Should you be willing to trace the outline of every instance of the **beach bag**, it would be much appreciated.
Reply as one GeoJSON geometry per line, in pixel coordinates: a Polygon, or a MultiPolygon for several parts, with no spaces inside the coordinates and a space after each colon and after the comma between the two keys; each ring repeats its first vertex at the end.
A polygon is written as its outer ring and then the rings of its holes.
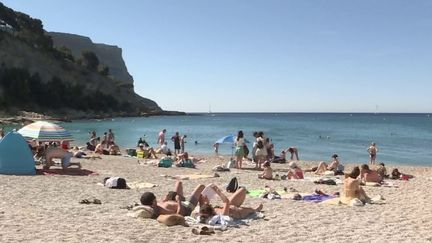
{"type": "Polygon", "coordinates": [[[164,158],[163,158],[159,161],[158,166],[159,167],[169,168],[172,167],[173,161],[170,157],[166,157],[164,158]]]}
{"type": "Polygon", "coordinates": [[[238,185],[238,181],[236,177],[233,177],[227,186],[226,189],[227,192],[231,192],[231,193],[235,192],[238,188],[239,187],[238,185]]]}

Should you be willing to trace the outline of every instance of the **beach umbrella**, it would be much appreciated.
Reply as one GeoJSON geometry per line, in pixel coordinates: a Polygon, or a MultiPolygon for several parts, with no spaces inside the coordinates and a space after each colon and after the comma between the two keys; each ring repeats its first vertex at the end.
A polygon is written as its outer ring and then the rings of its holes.
{"type": "MultiPolygon", "coordinates": [[[[220,144],[227,143],[231,144],[232,151],[232,155],[230,156],[233,156],[233,152],[234,146],[233,146],[236,140],[237,136],[233,135],[228,135],[226,136],[225,136],[221,138],[216,141],[215,142],[215,143],[220,144]]],[[[245,139],[245,143],[249,143],[250,142],[245,139]]]]}
{"type": "MultiPolygon", "coordinates": [[[[222,143],[231,143],[231,144],[235,143],[237,136],[233,135],[227,135],[229,136],[225,136],[217,140],[215,143],[221,144],[222,143]]],[[[245,139],[245,143],[249,143],[249,141],[245,139]]]]}
{"type": "Polygon", "coordinates": [[[236,136],[234,135],[227,135],[229,136],[225,136],[217,140],[215,143],[221,144],[224,143],[234,143],[236,138],[236,136]]]}
{"type": "Polygon", "coordinates": [[[27,139],[35,139],[41,141],[72,141],[73,139],[71,134],[66,130],[62,127],[56,124],[44,121],[38,121],[25,126],[18,131],[21,135],[27,139]]]}

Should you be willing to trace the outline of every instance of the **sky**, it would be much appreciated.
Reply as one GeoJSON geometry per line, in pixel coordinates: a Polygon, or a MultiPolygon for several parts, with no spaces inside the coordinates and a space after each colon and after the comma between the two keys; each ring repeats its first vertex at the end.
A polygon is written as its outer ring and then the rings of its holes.
{"type": "Polygon", "coordinates": [[[46,31],[66,32],[90,37],[93,42],[121,46],[128,71],[134,77],[135,92],[142,96],[156,101],[162,109],[192,112],[296,112],[432,112],[432,1],[426,0],[349,0],[184,0],[90,0],[0,0],[6,6],[42,20],[46,31]]]}

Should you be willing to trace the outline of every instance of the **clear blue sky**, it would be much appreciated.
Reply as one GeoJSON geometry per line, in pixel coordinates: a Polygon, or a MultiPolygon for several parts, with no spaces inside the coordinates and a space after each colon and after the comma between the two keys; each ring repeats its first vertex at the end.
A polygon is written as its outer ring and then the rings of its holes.
{"type": "Polygon", "coordinates": [[[46,30],[78,34],[90,37],[94,42],[116,45],[123,49],[123,55],[129,71],[135,81],[135,91],[139,94],[154,100],[164,109],[192,112],[199,111],[208,111],[210,105],[213,112],[231,111],[332,112],[375,112],[377,105],[379,112],[432,112],[432,1],[426,0],[407,1],[403,0],[337,0],[296,1],[286,0],[187,0],[183,1],[175,0],[90,0],[0,0],[7,6],[42,20],[46,30]]]}

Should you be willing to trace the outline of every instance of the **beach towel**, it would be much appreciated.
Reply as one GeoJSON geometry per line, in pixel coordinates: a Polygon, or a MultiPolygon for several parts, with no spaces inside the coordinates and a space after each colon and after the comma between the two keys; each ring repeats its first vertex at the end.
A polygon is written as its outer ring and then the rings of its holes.
{"type": "Polygon", "coordinates": [[[269,189],[250,189],[252,190],[248,190],[247,195],[248,195],[253,198],[258,198],[277,199],[285,199],[292,198],[292,197],[294,194],[286,192],[287,191],[282,190],[278,190],[274,191],[275,190],[270,191],[269,189]]]}
{"type": "Polygon", "coordinates": [[[151,183],[139,181],[134,181],[136,182],[128,182],[128,185],[130,189],[139,189],[150,188],[157,187],[158,185],[151,183]]]}
{"type": "Polygon", "coordinates": [[[302,196],[302,200],[310,202],[313,202],[317,203],[334,198],[335,198],[335,196],[323,194],[310,194],[312,195],[308,195],[302,196]]]}
{"type": "MultiPolygon", "coordinates": [[[[262,213],[260,212],[256,212],[251,214],[246,218],[244,219],[239,219],[235,220],[228,216],[223,216],[223,215],[218,219],[224,219],[222,220],[217,220],[215,225],[204,224],[200,223],[198,219],[188,216],[185,217],[185,219],[188,224],[189,225],[193,227],[199,227],[206,226],[216,230],[224,231],[231,227],[239,227],[242,225],[249,225],[251,221],[262,219],[266,216],[262,213]],[[220,224],[216,223],[220,221],[220,224]]],[[[213,218],[217,219],[219,218],[215,217],[213,218]]]]}
{"type": "Polygon", "coordinates": [[[168,179],[181,180],[188,180],[199,179],[203,179],[214,178],[219,177],[216,173],[212,175],[208,174],[194,174],[176,175],[162,175],[160,176],[164,177],[168,179]]]}
{"type": "Polygon", "coordinates": [[[61,175],[80,176],[95,176],[99,175],[99,174],[93,171],[88,170],[84,169],[73,168],[69,168],[65,170],[58,168],[54,169],[37,169],[36,172],[37,175],[45,175],[50,176],[61,175]]]}
{"type": "MultiPolygon", "coordinates": [[[[357,198],[350,198],[342,196],[339,198],[335,198],[323,201],[322,204],[331,205],[339,205],[358,206],[362,206],[366,205],[357,198]]],[[[377,196],[371,198],[368,204],[385,204],[385,200],[381,195],[377,195],[377,196]]]]}

